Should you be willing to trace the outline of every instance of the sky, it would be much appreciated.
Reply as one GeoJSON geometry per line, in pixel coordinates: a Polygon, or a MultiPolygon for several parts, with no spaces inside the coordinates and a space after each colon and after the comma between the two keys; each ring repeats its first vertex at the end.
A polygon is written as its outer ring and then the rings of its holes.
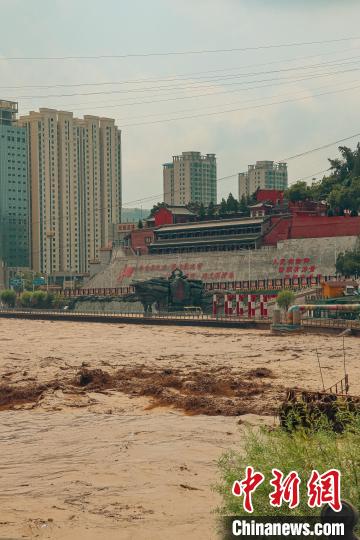
{"type": "MultiPolygon", "coordinates": [[[[92,114],[115,118],[123,136],[123,205],[150,207],[162,198],[162,164],[183,151],[193,150],[217,155],[218,179],[246,170],[248,165],[258,160],[280,161],[360,132],[360,31],[358,27],[360,4],[357,0],[101,0],[0,0],[2,28],[0,42],[0,98],[18,100],[20,115],[43,106],[72,111],[75,115],[92,114]],[[162,54],[220,49],[228,51],[196,54],[162,54]],[[120,58],[64,58],[62,57],[113,56],[126,55],[120,58]]],[[[328,148],[288,161],[290,183],[303,178],[319,177],[328,166],[327,158],[337,156],[337,144],[328,148]]],[[[237,180],[235,176],[218,183],[218,199],[231,192],[237,196],[237,180]]],[[[343,144],[354,147],[360,136],[343,144]]]]}

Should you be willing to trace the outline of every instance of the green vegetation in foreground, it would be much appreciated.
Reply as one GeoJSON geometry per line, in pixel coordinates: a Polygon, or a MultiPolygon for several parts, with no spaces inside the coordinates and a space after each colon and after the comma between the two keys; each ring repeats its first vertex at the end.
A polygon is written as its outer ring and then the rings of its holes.
{"type": "Polygon", "coordinates": [[[336,271],[337,273],[347,277],[353,277],[358,278],[360,275],[360,249],[356,249],[352,251],[347,251],[344,253],[340,253],[337,258],[336,263],[336,271]]]}
{"type": "Polygon", "coordinates": [[[44,309],[61,308],[65,305],[65,299],[58,294],[54,294],[39,290],[34,292],[26,291],[23,292],[18,296],[14,290],[10,289],[6,289],[0,293],[0,299],[3,304],[8,307],[20,307],[44,309]]]}
{"type": "Polygon", "coordinates": [[[14,307],[16,302],[16,292],[10,289],[7,289],[0,292],[0,299],[2,303],[8,307],[14,307]]]}
{"type": "Polygon", "coordinates": [[[285,311],[287,311],[291,305],[295,302],[295,295],[293,291],[285,289],[280,292],[279,293],[277,297],[276,301],[279,307],[285,311]]]}
{"type": "Polygon", "coordinates": [[[308,497],[306,485],[312,470],[318,470],[320,474],[334,468],[341,471],[341,498],[351,502],[356,508],[360,509],[360,417],[347,413],[347,423],[345,431],[341,434],[334,433],[328,421],[325,417],[320,418],[317,425],[311,430],[300,429],[289,433],[279,428],[266,428],[247,430],[245,437],[245,449],[241,452],[230,451],[224,454],[219,461],[219,468],[222,479],[215,489],[222,495],[222,506],[218,510],[221,516],[244,515],[243,498],[233,496],[231,492],[232,486],[235,480],[242,480],[245,475],[245,467],[252,465],[256,471],[261,472],[265,475],[265,480],[257,489],[253,496],[254,516],[270,515],[318,516],[321,509],[312,509],[307,506],[308,497]],[[274,490],[270,483],[273,468],[277,468],[286,475],[292,471],[297,471],[301,479],[300,492],[300,506],[290,511],[286,503],[280,508],[273,508],[269,503],[269,494],[274,490]]]}

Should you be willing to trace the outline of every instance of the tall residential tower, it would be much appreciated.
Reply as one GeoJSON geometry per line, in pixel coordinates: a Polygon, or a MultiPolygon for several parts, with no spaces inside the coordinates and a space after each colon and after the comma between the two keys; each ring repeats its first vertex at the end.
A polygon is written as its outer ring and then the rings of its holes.
{"type": "Polygon", "coordinates": [[[11,267],[29,267],[30,244],[29,223],[29,189],[27,143],[27,134],[25,129],[16,125],[17,103],[0,100],[0,261],[11,267]]]}
{"type": "Polygon", "coordinates": [[[217,199],[217,176],[216,159],[215,154],[207,154],[204,156],[199,152],[184,152],[179,156],[173,156],[173,162],[164,164],[163,169],[164,202],[170,205],[177,205],[182,206],[192,202],[202,203],[207,207],[211,201],[216,205],[217,199]]]}
{"type": "Polygon", "coordinates": [[[255,165],[249,165],[247,173],[239,173],[238,182],[239,180],[239,199],[243,196],[247,197],[250,196],[258,190],[256,189],[274,189],[283,191],[283,190],[287,189],[288,183],[287,163],[280,163],[276,164],[272,161],[257,161],[255,165]]]}
{"type": "Polygon", "coordinates": [[[98,259],[99,249],[108,244],[111,225],[121,222],[121,134],[113,119],[85,115],[83,119],[74,118],[72,112],[67,112],[43,108],[36,112],[32,112],[20,118],[20,124],[26,127],[29,141],[29,160],[31,191],[32,266],[34,270],[50,274],[57,272],[69,272],[84,273],[88,271],[89,261],[98,259]]]}

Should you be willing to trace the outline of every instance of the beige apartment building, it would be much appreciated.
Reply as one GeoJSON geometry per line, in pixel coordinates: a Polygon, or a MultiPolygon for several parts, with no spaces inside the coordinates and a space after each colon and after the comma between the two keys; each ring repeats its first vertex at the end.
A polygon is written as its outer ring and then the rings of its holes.
{"type": "Polygon", "coordinates": [[[239,173],[238,179],[239,185],[239,199],[243,196],[247,197],[252,195],[258,189],[268,189],[285,190],[288,186],[288,178],[287,163],[275,163],[272,161],[257,161],[255,165],[249,165],[247,173],[239,173]]]}
{"type": "Polygon", "coordinates": [[[50,274],[57,272],[84,273],[89,270],[89,261],[97,260],[100,248],[109,244],[109,235],[113,225],[121,221],[121,131],[116,127],[114,119],[86,116],[82,119],[74,118],[71,112],[42,108],[37,112],[30,112],[29,115],[20,117],[19,124],[27,127],[29,146],[29,162],[31,193],[31,233],[32,245],[31,249],[32,267],[35,271],[50,274]]]}
{"type": "Polygon", "coordinates": [[[209,154],[203,155],[199,152],[190,151],[192,152],[184,152],[178,156],[173,156],[173,162],[164,164],[163,169],[164,202],[170,205],[179,206],[185,205],[191,202],[203,203],[207,207],[211,201],[216,205],[217,199],[217,171],[215,154],[209,154]]]}

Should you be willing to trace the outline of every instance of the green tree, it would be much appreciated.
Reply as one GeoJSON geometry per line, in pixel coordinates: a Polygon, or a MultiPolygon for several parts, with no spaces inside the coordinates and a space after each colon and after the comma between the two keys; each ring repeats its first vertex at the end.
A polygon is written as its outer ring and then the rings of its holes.
{"type": "Polygon", "coordinates": [[[214,204],[211,200],[207,208],[207,216],[211,218],[214,217],[216,209],[214,204]]]}
{"type": "Polygon", "coordinates": [[[294,202],[303,201],[311,197],[311,191],[305,181],[298,181],[285,191],[284,197],[288,200],[294,202]]]}
{"type": "Polygon", "coordinates": [[[245,216],[249,216],[250,214],[249,207],[248,209],[249,205],[247,198],[245,196],[243,194],[239,202],[239,211],[245,216]]]}
{"type": "Polygon", "coordinates": [[[138,229],[142,229],[143,227],[143,221],[140,219],[139,218],[138,225],[138,229]]]}
{"type": "Polygon", "coordinates": [[[338,185],[333,188],[329,195],[328,200],[331,209],[337,214],[342,215],[345,210],[350,211],[353,215],[357,215],[360,209],[360,179],[357,178],[352,180],[349,186],[344,186],[338,185]]]}
{"type": "Polygon", "coordinates": [[[356,278],[360,276],[360,250],[356,250],[354,251],[348,251],[344,253],[340,253],[337,258],[336,263],[336,272],[341,275],[347,277],[356,277],[356,278]]]}
{"type": "Polygon", "coordinates": [[[331,169],[334,175],[342,184],[349,185],[352,178],[360,177],[360,143],[358,143],[356,148],[354,151],[349,148],[345,146],[340,146],[339,151],[341,155],[341,158],[333,159],[329,159],[331,169]]]}
{"type": "Polygon", "coordinates": [[[198,215],[200,220],[203,221],[205,219],[206,215],[206,210],[203,203],[201,203],[199,207],[198,215]]]}
{"type": "Polygon", "coordinates": [[[19,301],[21,306],[24,307],[29,307],[31,306],[31,302],[32,294],[30,291],[24,291],[20,296],[19,301]]]}
{"type": "Polygon", "coordinates": [[[291,305],[295,302],[295,294],[290,290],[284,289],[286,290],[282,290],[278,295],[276,301],[279,307],[285,311],[287,311],[291,305]]]}
{"type": "Polygon", "coordinates": [[[0,295],[0,299],[2,303],[9,307],[14,307],[16,303],[16,292],[11,289],[7,289],[2,291],[0,295]]]}
{"type": "Polygon", "coordinates": [[[160,203],[156,203],[152,208],[150,212],[150,217],[153,217],[156,212],[161,208],[166,208],[168,206],[167,204],[163,202],[158,202],[160,203]]]}
{"type": "Polygon", "coordinates": [[[195,214],[198,214],[199,212],[200,207],[200,203],[195,201],[190,201],[186,206],[186,208],[195,214]]]}
{"type": "Polygon", "coordinates": [[[31,299],[31,307],[36,308],[44,308],[48,307],[49,301],[49,295],[44,291],[38,290],[33,293],[31,299]]]}
{"type": "Polygon", "coordinates": [[[52,300],[52,307],[59,309],[63,308],[67,303],[66,299],[61,295],[61,294],[57,293],[53,295],[52,300]]]}
{"type": "Polygon", "coordinates": [[[219,214],[221,217],[225,217],[228,212],[227,208],[227,204],[224,198],[222,198],[219,209],[219,214]]]}
{"type": "Polygon", "coordinates": [[[229,193],[226,203],[227,205],[227,209],[228,213],[237,213],[239,210],[239,203],[237,199],[236,200],[232,194],[233,193],[229,193]]]}

